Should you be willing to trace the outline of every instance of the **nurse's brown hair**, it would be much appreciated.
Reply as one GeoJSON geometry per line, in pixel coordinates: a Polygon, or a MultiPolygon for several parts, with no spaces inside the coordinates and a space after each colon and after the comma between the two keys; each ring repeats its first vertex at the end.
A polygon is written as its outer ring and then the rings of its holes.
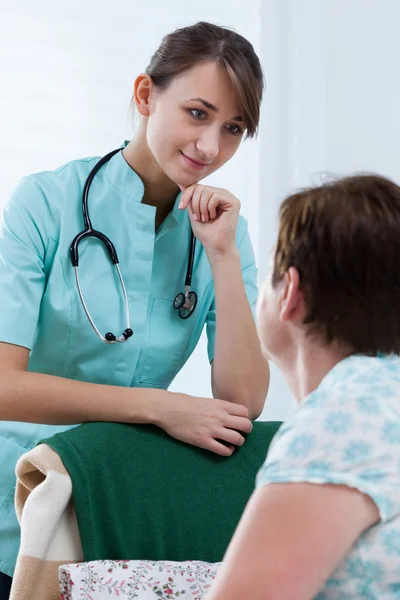
{"type": "Polygon", "coordinates": [[[374,356],[378,353],[400,353],[400,186],[384,177],[373,175],[356,175],[327,183],[322,186],[303,190],[288,197],[281,205],[278,241],[275,251],[272,283],[275,287],[284,277],[289,268],[293,265],[298,270],[307,310],[305,321],[311,333],[319,334],[326,342],[339,341],[352,348],[359,353],[374,356]]]}
{"type": "Polygon", "coordinates": [[[152,79],[154,84],[160,89],[165,89],[174,78],[189,69],[202,62],[214,62],[224,68],[231,82],[233,90],[242,109],[247,137],[254,137],[257,131],[260,115],[260,106],[262,98],[264,83],[263,72],[258,58],[251,43],[242,36],[230,29],[205,22],[200,23],[179,29],[165,36],[162,41],[160,46],[153,56],[146,72],[152,79]]]}

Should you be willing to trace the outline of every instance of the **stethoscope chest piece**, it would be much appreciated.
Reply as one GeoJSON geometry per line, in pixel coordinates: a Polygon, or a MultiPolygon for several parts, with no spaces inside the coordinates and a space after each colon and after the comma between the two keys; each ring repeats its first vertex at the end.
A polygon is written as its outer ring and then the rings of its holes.
{"type": "Polygon", "coordinates": [[[190,236],[189,253],[185,283],[184,292],[177,294],[173,302],[174,309],[179,311],[179,315],[181,319],[186,319],[192,315],[196,307],[198,299],[197,293],[191,290],[191,285],[195,253],[196,239],[192,229],[190,229],[190,236]]]}
{"type": "Polygon", "coordinates": [[[186,319],[191,316],[195,309],[197,304],[198,298],[196,292],[185,289],[185,293],[179,293],[175,298],[173,303],[174,309],[179,310],[179,315],[181,319],[186,319]]]}

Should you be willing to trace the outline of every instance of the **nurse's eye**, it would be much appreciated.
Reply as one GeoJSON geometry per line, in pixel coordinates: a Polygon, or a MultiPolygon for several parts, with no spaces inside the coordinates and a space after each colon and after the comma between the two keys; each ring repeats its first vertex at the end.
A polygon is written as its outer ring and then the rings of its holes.
{"type": "Polygon", "coordinates": [[[238,126],[234,124],[230,124],[226,126],[226,128],[227,130],[234,135],[239,135],[243,134],[243,130],[238,126]]]}
{"type": "Polygon", "coordinates": [[[206,112],[200,109],[189,109],[190,114],[197,120],[203,120],[206,118],[207,114],[206,112]]]}

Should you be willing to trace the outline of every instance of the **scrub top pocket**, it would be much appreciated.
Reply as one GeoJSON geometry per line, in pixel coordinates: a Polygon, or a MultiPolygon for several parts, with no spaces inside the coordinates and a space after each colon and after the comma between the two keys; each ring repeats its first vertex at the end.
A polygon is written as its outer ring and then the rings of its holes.
{"type": "Polygon", "coordinates": [[[182,365],[182,359],[196,321],[195,315],[185,320],[180,318],[177,310],[173,309],[173,299],[155,298],[152,302],[148,315],[147,340],[144,350],[143,366],[139,383],[163,388],[167,388],[182,365]]]}

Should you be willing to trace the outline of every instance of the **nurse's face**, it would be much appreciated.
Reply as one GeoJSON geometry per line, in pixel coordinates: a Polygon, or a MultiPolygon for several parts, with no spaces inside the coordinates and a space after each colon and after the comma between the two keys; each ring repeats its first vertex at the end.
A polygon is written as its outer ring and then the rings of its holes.
{"type": "Polygon", "coordinates": [[[161,168],[172,181],[185,186],[198,182],[224,165],[236,152],[243,136],[244,130],[243,116],[226,73],[217,63],[207,62],[198,65],[172,80],[165,90],[152,89],[149,104],[149,115],[147,119],[147,144],[161,168]]]}

